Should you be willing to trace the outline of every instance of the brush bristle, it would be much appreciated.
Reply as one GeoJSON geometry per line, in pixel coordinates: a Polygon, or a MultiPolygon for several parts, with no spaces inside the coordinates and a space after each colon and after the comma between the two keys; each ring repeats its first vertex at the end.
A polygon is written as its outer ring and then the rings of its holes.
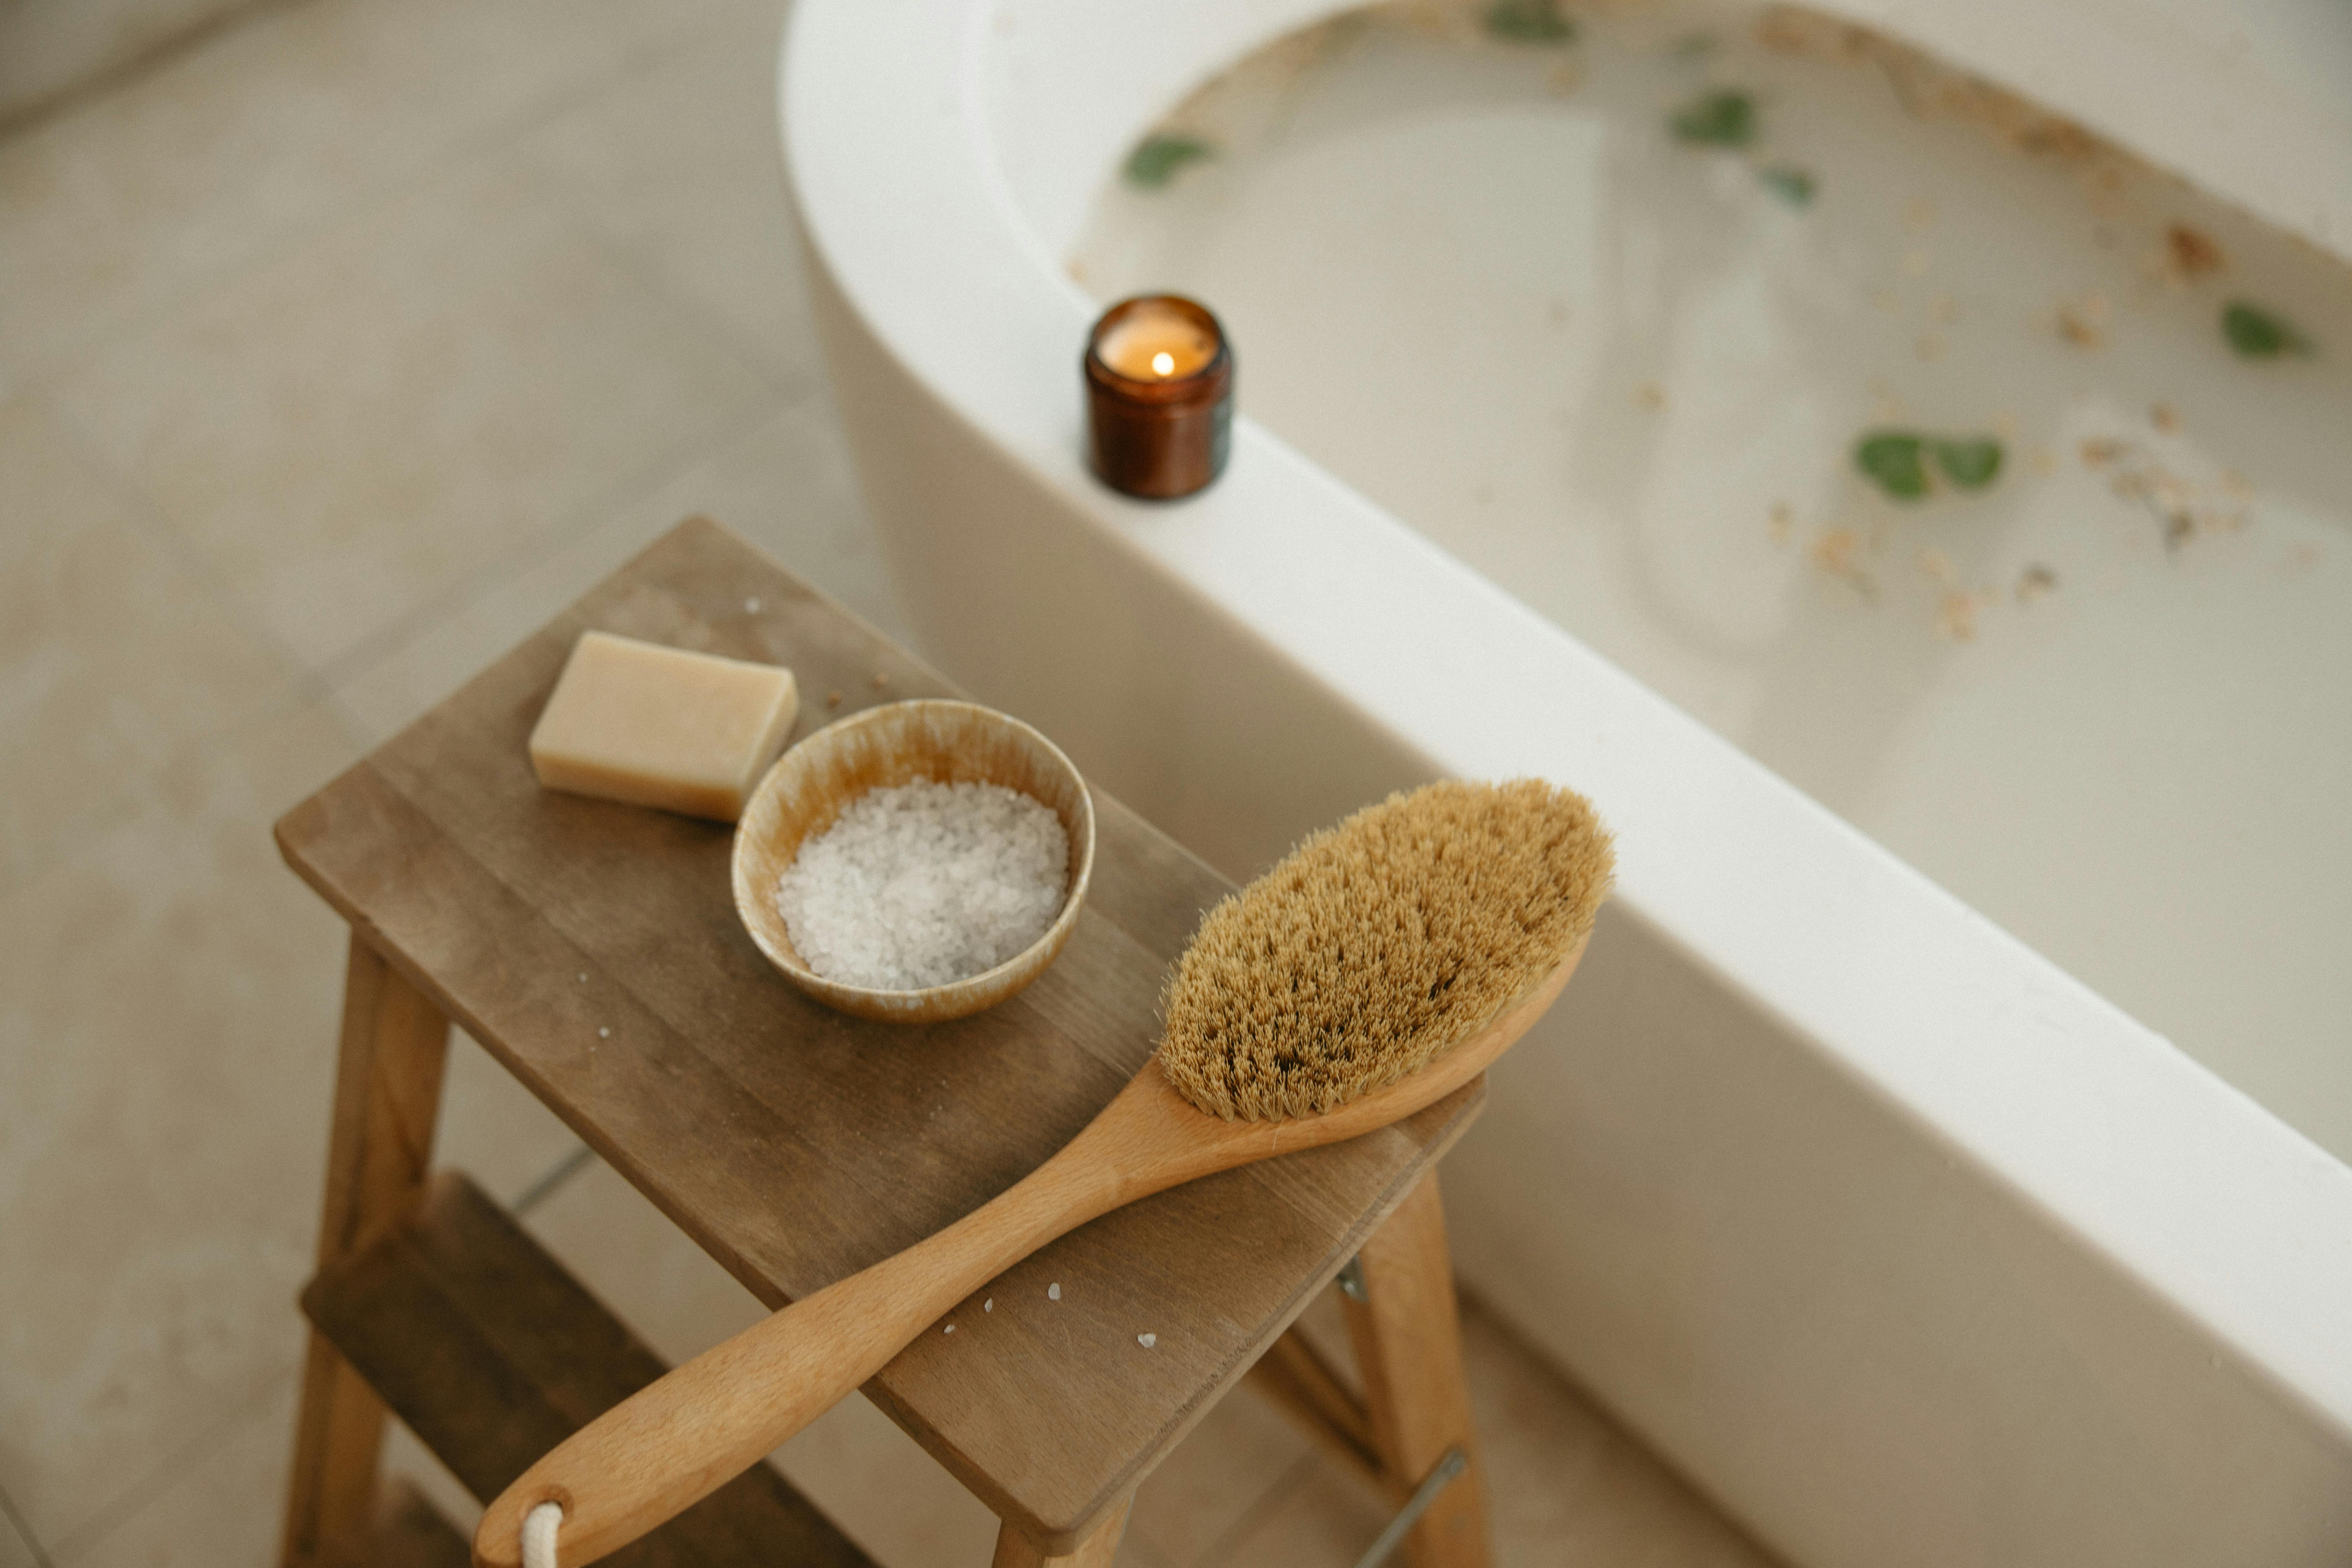
{"type": "Polygon", "coordinates": [[[1164,1074],[1192,1104],[1224,1120],[1281,1120],[1317,1115],[1408,1077],[1469,1037],[1564,959],[1587,934],[1612,878],[1612,842],[1586,799],[1536,779],[1497,784],[1449,782],[1391,796],[1307,839],[1265,874],[1209,911],[1178,965],[1166,1002],[1166,1033],[1158,1056],[1164,1074]]]}

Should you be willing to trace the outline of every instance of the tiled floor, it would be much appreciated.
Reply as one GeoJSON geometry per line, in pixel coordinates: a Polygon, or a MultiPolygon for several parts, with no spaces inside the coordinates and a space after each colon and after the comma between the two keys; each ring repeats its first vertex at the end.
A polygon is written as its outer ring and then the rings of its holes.
{"type": "MultiPolygon", "coordinates": [[[[274,1542],[328,1098],[341,931],[278,862],[269,820],[689,510],[715,514],[893,632],[905,630],[869,542],[811,333],[774,142],[772,79],[779,0],[314,0],[272,9],[76,110],[0,142],[0,1568],[259,1563],[274,1542]]],[[[1474,1310],[1469,1336],[1506,1563],[1751,1564],[1759,1553],[1567,1386],[1474,1310]]],[[[1144,1489],[1121,1561],[1144,1565],[1350,1563],[1378,1529],[1378,1511],[1247,1393],[1228,1401],[1144,1489]]],[[[592,1161],[549,1190],[530,1223],[666,1352],[682,1356],[749,1320],[751,1300],[592,1161]]],[[[892,1568],[985,1562],[992,1521],[880,1415],[854,1400],[786,1448],[783,1466],[892,1568]]],[[[511,1200],[572,1160],[571,1135],[460,1040],[442,1131],[443,1152],[511,1200]]],[[[393,1453],[455,1512],[471,1506],[411,1443],[393,1453]]]]}

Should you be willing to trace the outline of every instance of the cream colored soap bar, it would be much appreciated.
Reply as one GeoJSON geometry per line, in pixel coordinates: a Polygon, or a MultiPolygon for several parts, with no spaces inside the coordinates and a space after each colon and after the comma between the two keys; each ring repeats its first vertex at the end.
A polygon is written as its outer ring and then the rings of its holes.
{"type": "Polygon", "coordinates": [[[733,822],[788,736],[798,712],[795,679],[788,668],[700,654],[590,630],[580,637],[529,742],[531,762],[541,786],[733,822]]]}

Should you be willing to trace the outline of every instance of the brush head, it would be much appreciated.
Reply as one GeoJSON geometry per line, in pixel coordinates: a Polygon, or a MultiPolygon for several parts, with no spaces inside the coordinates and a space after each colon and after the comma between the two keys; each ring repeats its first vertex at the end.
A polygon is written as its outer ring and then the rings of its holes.
{"type": "Polygon", "coordinates": [[[1163,1075],[1198,1109],[1225,1120],[1282,1120],[1318,1115],[1411,1076],[1474,1034],[1566,958],[1589,932],[1613,873],[1611,839],[1586,799],[1536,779],[1497,784],[1447,782],[1397,795],[1307,838],[1265,874],[1209,911],[1179,963],[1166,1000],[1167,1030],[1158,1055],[1163,1075]]]}

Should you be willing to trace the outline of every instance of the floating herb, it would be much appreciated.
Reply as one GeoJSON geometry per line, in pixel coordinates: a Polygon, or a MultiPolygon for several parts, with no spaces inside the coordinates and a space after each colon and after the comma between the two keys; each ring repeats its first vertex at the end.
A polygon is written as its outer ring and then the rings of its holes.
{"type": "Polygon", "coordinates": [[[1559,0],[1493,0],[1483,16],[1486,31],[1496,38],[1516,43],[1561,45],[1572,42],[1577,35],[1572,20],[1559,12],[1559,0]]]}
{"type": "Polygon", "coordinates": [[[1884,429],[1865,433],[1853,449],[1856,468],[1894,499],[1910,500],[1925,498],[1930,488],[1929,459],[1948,483],[1963,490],[1983,489],[1996,479],[2003,464],[2004,449],[2000,441],[1989,436],[1941,437],[1909,431],[1884,429]]]}
{"type": "Polygon", "coordinates": [[[2295,328],[2273,313],[2242,300],[2226,303],[2221,315],[2221,331],[2231,349],[2242,357],[2252,359],[2273,359],[2288,353],[2308,354],[2312,345],[2295,328]]]}
{"type": "Polygon", "coordinates": [[[1731,147],[1747,146],[1756,138],[1757,116],[1753,100],[1746,92],[1735,89],[1717,89],[1702,95],[1669,117],[1669,129],[1676,139],[1688,144],[1731,147]]]}
{"type": "Polygon", "coordinates": [[[1980,489],[1994,481],[2002,465],[2003,448],[2000,442],[1989,437],[1967,438],[1936,438],[1931,445],[1937,467],[1952,484],[1963,489],[1980,489]]]}
{"type": "Polygon", "coordinates": [[[1766,189],[1792,207],[1802,207],[1810,205],[1816,193],[1817,185],[1814,176],[1803,169],[1790,165],[1773,165],[1758,169],[1757,177],[1766,189]]]}
{"type": "Polygon", "coordinates": [[[1916,500],[1926,496],[1929,485],[1923,457],[1923,440],[1915,434],[1882,430],[1865,435],[1855,447],[1854,462],[1860,470],[1891,496],[1902,500],[1916,500]]]}
{"type": "Polygon", "coordinates": [[[1150,135],[1137,145],[1126,162],[1123,172],[1128,184],[1143,188],[1165,187],[1181,168],[1190,163],[1214,158],[1217,150],[1211,144],[1197,138],[1178,134],[1150,135]]]}

